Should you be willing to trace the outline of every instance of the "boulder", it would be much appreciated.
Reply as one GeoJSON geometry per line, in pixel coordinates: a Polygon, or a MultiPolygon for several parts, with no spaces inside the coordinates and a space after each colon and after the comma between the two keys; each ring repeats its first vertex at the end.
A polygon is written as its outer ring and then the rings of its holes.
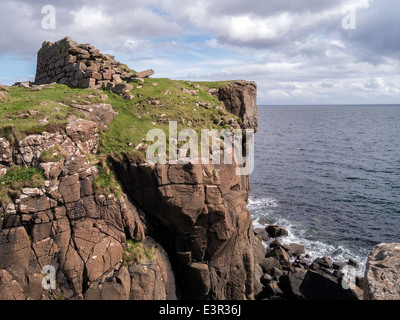
{"type": "Polygon", "coordinates": [[[329,269],[333,267],[333,262],[331,258],[325,256],[323,257],[319,257],[314,260],[313,263],[319,265],[320,267],[327,268],[329,269]]]}
{"type": "Polygon", "coordinates": [[[8,95],[7,92],[3,91],[0,91],[0,102],[2,102],[6,101],[8,95]]]}
{"type": "Polygon", "coordinates": [[[364,300],[400,300],[400,243],[389,244],[383,243],[373,247],[368,257],[366,266],[364,279],[363,283],[364,287],[364,300]]]}
{"type": "Polygon", "coordinates": [[[150,69],[148,70],[142,71],[135,74],[132,78],[135,79],[140,79],[147,78],[153,75],[154,74],[154,70],[150,69]]]}
{"type": "Polygon", "coordinates": [[[301,293],[309,300],[359,300],[357,294],[353,292],[350,288],[346,289],[342,286],[341,280],[327,274],[321,271],[308,270],[306,274],[302,283],[299,288],[301,293]]]}
{"type": "Polygon", "coordinates": [[[111,90],[115,93],[123,95],[128,93],[129,92],[133,90],[133,86],[129,84],[117,83],[111,90]]]}
{"type": "Polygon", "coordinates": [[[279,226],[275,225],[268,225],[266,228],[266,230],[268,234],[271,238],[281,237],[282,236],[286,236],[288,235],[288,231],[285,229],[279,226]]]}
{"type": "Polygon", "coordinates": [[[298,257],[305,253],[305,247],[302,245],[294,243],[292,243],[283,247],[286,249],[289,255],[290,256],[294,256],[298,257]]]}
{"type": "Polygon", "coordinates": [[[279,285],[285,295],[285,298],[290,299],[306,299],[300,290],[300,287],[302,284],[306,274],[306,271],[302,270],[298,270],[298,271],[286,275],[282,275],[279,280],[279,285]]]}
{"type": "Polygon", "coordinates": [[[290,261],[290,258],[287,252],[281,247],[276,247],[267,251],[266,255],[266,259],[271,257],[276,258],[279,262],[281,271],[282,270],[287,270],[292,271],[293,267],[290,261]]]}
{"type": "Polygon", "coordinates": [[[268,257],[263,260],[261,264],[260,264],[264,273],[269,274],[273,272],[271,271],[275,268],[279,268],[280,270],[281,266],[279,260],[275,257],[268,257]]]}
{"type": "Polygon", "coordinates": [[[253,231],[256,236],[261,240],[266,242],[269,241],[269,236],[266,230],[264,229],[266,228],[255,228],[253,231]]]}

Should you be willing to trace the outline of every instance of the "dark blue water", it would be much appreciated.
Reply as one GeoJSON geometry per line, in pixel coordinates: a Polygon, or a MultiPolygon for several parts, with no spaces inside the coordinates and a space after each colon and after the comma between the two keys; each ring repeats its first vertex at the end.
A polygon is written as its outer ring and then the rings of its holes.
{"type": "Polygon", "coordinates": [[[328,255],[337,260],[346,260],[353,257],[361,263],[361,273],[367,256],[373,245],[383,242],[400,242],[400,106],[377,105],[361,106],[258,106],[259,128],[255,138],[255,169],[250,178],[252,189],[249,207],[257,226],[257,219],[262,217],[288,228],[291,234],[285,242],[297,242],[306,245],[307,252],[314,256],[328,255]]]}

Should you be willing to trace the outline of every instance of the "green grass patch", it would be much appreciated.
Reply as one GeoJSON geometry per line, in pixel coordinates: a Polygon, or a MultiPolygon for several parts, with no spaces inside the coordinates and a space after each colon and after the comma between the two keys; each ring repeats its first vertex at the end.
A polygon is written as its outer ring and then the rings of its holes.
{"type": "Polygon", "coordinates": [[[20,87],[10,87],[8,93],[8,97],[7,101],[0,103],[0,135],[5,136],[1,131],[7,131],[11,123],[17,133],[19,140],[28,134],[40,133],[45,131],[50,132],[63,127],[67,123],[69,118],[73,117],[84,118],[84,115],[78,110],[68,106],[74,103],[81,104],[98,103],[102,102],[100,95],[93,90],[88,90],[77,88],[72,88],[66,85],[57,84],[45,87],[40,91],[32,91],[28,89],[20,87]]]}
{"type": "Polygon", "coordinates": [[[41,170],[36,168],[28,167],[13,167],[8,171],[6,175],[0,177],[0,204],[4,207],[11,203],[13,198],[17,197],[21,192],[23,188],[27,187],[36,188],[44,188],[44,176],[41,170]]]}
{"type": "Polygon", "coordinates": [[[55,145],[47,150],[43,151],[40,156],[39,159],[41,162],[57,162],[64,158],[64,160],[67,156],[66,154],[60,145],[55,145]]]}
{"type": "MultiPolygon", "coordinates": [[[[139,81],[130,82],[134,88],[129,94],[134,97],[130,100],[124,100],[120,95],[104,90],[74,88],[67,85],[55,84],[50,86],[46,85],[39,91],[32,91],[26,88],[16,87],[10,87],[7,101],[0,103],[0,136],[4,136],[14,145],[27,135],[48,132],[65,131],[65,125],[74,118],[85,118],[84,114],[78,109],[69,107],[73,104],[86,104],[109,103],[118,114],[110,124],[107,132],[100,131],[99,153],[118,160],[122,160],[126,157],[137,163],[143,162],[145,153],[134,151],[137,145],[144,142],[150,144],[154,143],[145,141],[147,133],[154,128],[163,130],[167,136],[167,153],[168,145],[169,121],[177,121],[179,131],[188,128],[194,129],[200,138],[201,129],[216,129],[220,130],[230,127],[232,118],[240,120],[226,111],[221,102],[208,91],[212,88],[220,88],[231,81],[217,82],[195,82],[172,80],[164,78],[146,78],[143,83],[139,81]],[[198,94],[194,96],[182,89],[197,90],[198,94]],[[107,93],[109,100],[104,101],[100,98],[103,93],[107,93]],[[207,108],[200,105],[207,104],[207,108]]],[[[125,70],[126,66],[121,64],[121,68],[125,70]]],[[[49,153],[42,156],[48,157],[49,153]]]]}
{"type": "Polygon", "coordinates": [[[156,253],[156,247],[147,247],[142,243],[131,240],[127,240],[127,245],[124,251],[122,259],[125,266],[130,266],[136,264],[142,264],[147,263],[153,260],[156,253]]]}
{"type": "Polygon", "coordinates": [[[118,199],[122,196],[122,189],[119,183],[116,179],[114,175],[111,171],[108,166],[103,164],[97,166],[98,170],[98,174],[93,181],[93,190],[96,195],[103,195],[107,196],[110,194],[114,194],[115,198],[118,199]]]}
{"type": "MultiPolygon", "coordinates": [[[[238,119],[223,108],[222,102],[208,92],[209,88],[217,88],[230,82],[209,82],[205,83],[199,82],[178,81],[162,78],[148,78],[142,82],[130,82],[135,87],[129,94],[133,95],[133,100],[125,101],[121,96],[110,93],[108,101],[119,114],[114,119],[109,126],[109,131],[100,133],[100,152],[116,157],[124,155],[137,158],[138,154],[134,152],[134,148],[145,140],[148,132],[152,129],[161,129],[166,133],[168,146],[169,121],[177,121],[178,131],[188,128],[194,129],[200,138],[201,129],[221,129],[228,127],[226,121],[231,118],[238,119]],[[183,88],[190,90],[198,90],[198,96],[193,96],[182,91],[183,88]],[[199,106],[198,102],[206,103],[210,106],[209,110],[199,106]],[[142,88],[137,88],[138,84],[142,88]]],[[[150,145],[154,142],[146,142],[150,145]]]]}

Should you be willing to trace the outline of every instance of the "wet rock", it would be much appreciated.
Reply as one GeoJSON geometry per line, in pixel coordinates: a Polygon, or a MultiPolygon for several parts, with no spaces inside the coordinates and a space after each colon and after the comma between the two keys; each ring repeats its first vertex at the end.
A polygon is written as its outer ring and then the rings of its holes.
{"type": "Polygon", "coordinates": [[[268,234],[271,238],[274,238],[283,236],[287,236],[288,234],[287,230],[279,226],[275,225],[268,225],[266,228],[266,230],[268,234]]]}
{"type": "Polygon", "coordinates": [[[305,247],[299,244],[292,243],[283,247],[286,249],[289,255],[290,256],[294,256],[298,257],[305,253],[305,247]]]}
{"type": "Polygon", "coordinates": [[[333,262],[331,258],[324,256],[325,257],[320,257],[315,259],[313,263],[314,263],[320,266],[321,267],[327,268],[329,269],[333,267],[333,262]]]}
{"type": "Polygon", "coordinates": [[[353,267],[355,268],[359,268],[359,264],[356,260],[352,259],[350,259],[349,258],[348,265],[353,267]]]}

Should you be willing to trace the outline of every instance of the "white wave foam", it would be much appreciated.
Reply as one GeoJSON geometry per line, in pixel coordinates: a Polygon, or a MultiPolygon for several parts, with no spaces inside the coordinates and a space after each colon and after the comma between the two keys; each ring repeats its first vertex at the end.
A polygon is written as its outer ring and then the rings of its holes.
{"type": "Polygon", "coordinates": [[[278,200],[271,198],[265,198],[249,197],[248,206],[247,206],[250,210],[254,209],[267,208],[275,208],[279,206],[278,201],[278,200]]]}
{"type": "MultiPolygon", "coordinates": [[[[254,199],[249,202],[248,209],[253,210],[252,214],[253,218],[253,228],[264,228],[265,224],[261,223],[260,219],[272,220],[272,222],[284,228],[288,231],[289,235],[278,239],[284,244],[297,243],[304,246],[307,254],[311,257],[306,260],[312,261],[318,257],[329,256],[333,261],[342,262],[348,262],[349,259],[354,259],[361,265],[356,271],[356,275],[363,276],[366,260],[366,252],[357,252],[341,245],[332,245],[319,240],[310,239],[308,231],[298,224],[293,223],[284,218],[278,216],[276,210],[270,210],[279,206],[278,203],[275,199],[267,198],[262,199],[254,199]]],[[[269,243],[262,242],[267,249],[269,247],[269,243]]]]}

